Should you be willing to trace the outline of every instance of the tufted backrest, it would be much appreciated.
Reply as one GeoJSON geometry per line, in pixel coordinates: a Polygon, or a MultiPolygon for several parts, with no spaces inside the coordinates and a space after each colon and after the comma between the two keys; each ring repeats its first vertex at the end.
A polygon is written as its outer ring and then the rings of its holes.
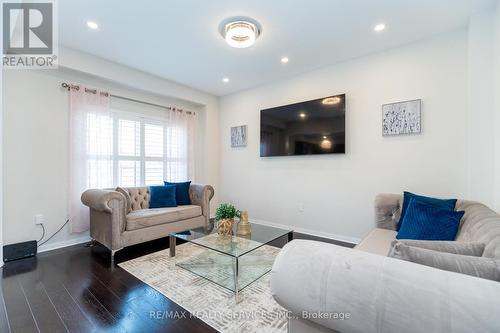
{"type": "MultiPolygon", "coordinates": [[[[464,200],[458,200],[455,209],[458,211],[465,211],[455,240],[463,242],[482,242],[486,244],[483,256],[493,258],[500,258],[500,215],[481,203],[464,200]]],[[[384,194],[376,195],[375,204],[375,223],[377,227],[386,229],[395,230],[395,227],[399,221],[403,202],[403,195],[395,194],[384,194]]]]}
{"type": "Polygon", "coordinates": [[[149,209],[150,196],[149,187],[119,187],[115,190],[125,195],[128,203],[128,212],[138,210],[145,209],[149,209]]]}
{"type": "Polygon", "coordinates": [[[403,201],[403,195],[383,193],[376,196],[374,205],[375,211],[375,223],[377,228],[387,229],[391,230],[395,230],[400,218],[403,201]]]}

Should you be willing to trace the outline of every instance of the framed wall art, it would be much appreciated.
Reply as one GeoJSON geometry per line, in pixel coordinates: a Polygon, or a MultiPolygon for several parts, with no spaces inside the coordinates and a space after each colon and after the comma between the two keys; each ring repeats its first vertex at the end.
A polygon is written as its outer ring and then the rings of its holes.
{"type": "Polygon", "coordinates": [[[383,136],[415,134],[421,133],[421,116],[422,100],[419,99],[415,100],[386,104],[382,105],[382,132],[383,136]]]}
{"type": "Polygon", "coordinates": [[[231,147],[246,147],[247,145],[247,125],[243,125],[241,126],[231,127],[231,147]]]}

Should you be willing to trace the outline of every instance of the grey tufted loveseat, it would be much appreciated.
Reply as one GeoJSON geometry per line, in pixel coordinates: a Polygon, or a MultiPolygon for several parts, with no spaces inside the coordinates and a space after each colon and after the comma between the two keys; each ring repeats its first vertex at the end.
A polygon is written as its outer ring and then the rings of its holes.
{"type": "Polygon", "coordinates": [[[149,187],[119,187],[113,190],[97,189],[90,189],[84,192],[81,197],[82,203],[90,208],[90,235],[92,239],[97,241],[111,250],[111,259],[113,263],[115,253],[124,247],[168,236],[172,232],[177,232],[197,227],[208,226],[210,217],[210,201],[214,195],[214,190],[212,186],[191,184],[189,193],[192,205],[182,205],[177,207],[159,208],[149,209],[149,202],[150,198],[149,187]]]}

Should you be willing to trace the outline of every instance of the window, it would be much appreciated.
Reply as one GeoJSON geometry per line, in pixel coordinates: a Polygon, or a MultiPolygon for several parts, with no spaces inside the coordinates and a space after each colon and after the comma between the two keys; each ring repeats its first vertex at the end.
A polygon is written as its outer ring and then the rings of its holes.
{"type": "Polygon", "coordinates": [[[173,181],[188,179],[187,142],[186,129],[178,126],[171,125],[167,122],[119,112],[115,112],[105,115],[99,115],[91,112],[86,114],[87,164],[87,188],[102,188],[120,186],[139,186],[161,184],[167,179],[173,181]]]}

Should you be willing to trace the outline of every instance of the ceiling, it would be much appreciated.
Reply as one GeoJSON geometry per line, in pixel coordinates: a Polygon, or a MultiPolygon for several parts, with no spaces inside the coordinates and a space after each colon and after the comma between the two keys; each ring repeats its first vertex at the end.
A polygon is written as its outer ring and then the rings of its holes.
{"type": "Polygon", "coordinates": [[[60,43],[65,46],[82,51],[217,95],[225,95],[285,78],[342,61],[379,51],[466,26],[469,16],[495,5],[495,0],[255,0],[149,0],[135,1],[113,0],[72,0],[59,2],[60,43]],[[253,47],[237,50],[228,46],[218,32],[220,22],[232,16],[246,16],[257,20],[262,26],[262,34],[253,47]],[[87,20],[97,21],[99,28],[96,32],[86,26],[87,20]],[[373,30],[374,25],[382,22],[386,24],[386,30],[378,33],[373,30]],[[283,64],[279,61],[284,55],[290,59],[289,64],[283,64]],[[228,77],[231,82],[223,83],[222,77],[228,77]]]}

